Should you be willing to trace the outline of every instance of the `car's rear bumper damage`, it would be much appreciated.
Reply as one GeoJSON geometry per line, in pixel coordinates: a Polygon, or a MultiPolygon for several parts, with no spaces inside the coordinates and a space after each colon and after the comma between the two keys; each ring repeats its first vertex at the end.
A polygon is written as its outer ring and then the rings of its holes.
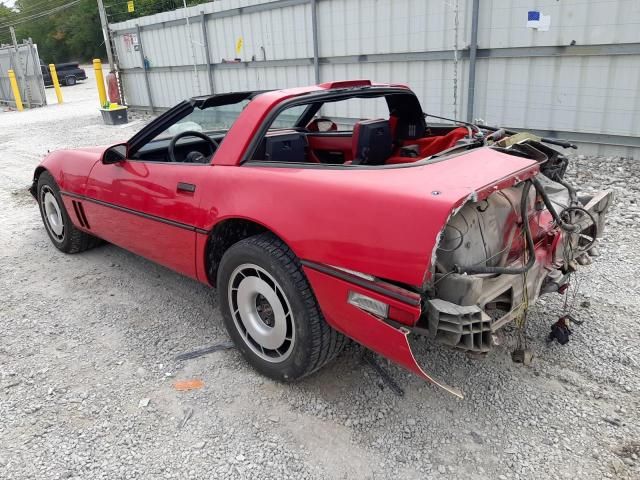
{"type": "MultiPolygon", "coordinates": [[[[426,311],[423,319],[424,333],[441,343],[455,348],[478,353],[488,352],[493,346],[493,333],[523,314],[528,305],[533,304],[540,295],[555,292],[563,293],[569,284],[571,273],[578,269],[580,262],[587,263],[590,250],[583,250],[579,246],[574,249],[565,248],[570,240],[567,233],[555,228],[548,231],[535,245],[535,263],[526,273],[518,275],[502,274],[470,274],[446,273],[440,277],[437,286],[437,297],[428,299],[426,311]],[[565,256],[570,252],[570,258],[565,256]]],[[[581,223],[584,232],[592,230],[598,238],[603,230],[606,211],[611,202],[612,191],[605,191],[593,196],[584,206],[594,219],[595,225],[586,215],[581,223]]],[[[514,268],[523,264],[519,259],[511,263],[514,268]]]]}
{"type": "Polygon", "coordinates": [[[589,254],[603,230],[606,212],[612,201],[612,192],[606,191],[589,198],[576,196],[572,190],[539,174],[538,186],[552,202],[562,206],[566,216],[563,229],[545,206],[539,190],[524,188],[525,181],[486,195],[471,195],[467,202],[455,209],[441,233],[428,279],[420,290],[410,291],[366,275],[329,266],[303,262],[308,277],[328,322],[335,328],[365,346],[457,396],[462,396],[461,391],[433,377],[420,366],[414,357],[408,338],[410,333],[425,335],[446,346],[478,354],[487,353],[494,345],[494,333],[510,322],[521,317],[540,295],[553,292],[564,293],[569,283],[571,275],[582,263],[589,263],[589,254]],[[525,238],[522,216],[517,207],[520,203],[525,207],[534,255],[532,260],[525,238]],[[460,265],[474,265],[467,273],[460,265]],[[528,201],[520,202],[526,193],[528,201]],[[480,265],[487,267],[485,274],[480,265]]]}
{"type": "Polygon", "coordinates": [[[376,282],[359,277],[356,272],[348,273],[333,267],[303,261],[304,270],[318,300],[325,318],[331,326],[359,343],[411,371],[426,380],[461,398],[463,393],[458,389],[450,386],[429,374],[419,365],[414,356],[408,338],[411,331],[409,327],[401,326],[402,322],[417,322],[421,314],[420,296],[414,292],[402,291],[402,298],[394,294],[402,290],[385,284],[386,292],[380,288],[380,282],[376,282]],[[359,306],[349,303],[351,293],[357,293],[373,302],[383,303],[388,306],[387,316],[395,316],[395,320],[373,314],[359,306]]]}

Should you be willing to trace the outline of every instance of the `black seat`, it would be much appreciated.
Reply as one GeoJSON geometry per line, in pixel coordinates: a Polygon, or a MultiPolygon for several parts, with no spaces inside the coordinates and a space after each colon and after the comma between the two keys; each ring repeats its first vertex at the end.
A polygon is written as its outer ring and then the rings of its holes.
{"type": "Polygon", "coordinates": [[[306,139],[304,134],[289,130],[282,131],[269,132],[260,143],[253,156],[253,160],[263,160],[275,162],[296,163],[306,162],[306,139]]]}
{"type": "Polygon", "coordinates": [[[352,164],[369,165],[382,165],[391,155],[393,148],[393,141],[388,120],[379,119],[361,121],[355,124],[352,139],[352,147],[353,159],[352,164]]]}

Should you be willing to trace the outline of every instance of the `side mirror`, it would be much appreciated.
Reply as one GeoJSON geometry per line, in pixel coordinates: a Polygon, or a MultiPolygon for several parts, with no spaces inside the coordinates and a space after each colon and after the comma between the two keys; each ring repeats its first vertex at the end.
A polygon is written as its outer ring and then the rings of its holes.
{"type": "Polygon", "coordinates": [[[103,153],[102,160],[102,164],[112,164],[119,163],[125,160],[127,153],[127,144],[119,144],[110,147],[103,153]]]}

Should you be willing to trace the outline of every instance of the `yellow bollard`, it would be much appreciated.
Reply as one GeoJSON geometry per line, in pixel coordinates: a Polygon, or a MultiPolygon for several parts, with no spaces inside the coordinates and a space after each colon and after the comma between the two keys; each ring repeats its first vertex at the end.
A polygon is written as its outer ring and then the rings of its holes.
{"type": "Polygon", "coordinates": [[[23,111],[24,109],[22,102],[21,97],[16,78],[14,71],[11,68],[8,72],[10,83],[14,96],[16,104],[17,111],[23,111]]]}
{"type": "Polygon", "coordinates": [[[55,64],[49,64],[49,67],[53,84],[59,105],[63,103],[63,97],[58,78],[57,73],[55,66],[55,64]]]}
{"type": "Polygon", "coordinates": [[[100,59],[94,59],[93,63],[98,91],[100,103],[100,107],[104,107],[107,102],[107,98],[104,79],[102,69],[102,64],[100,59]]]}

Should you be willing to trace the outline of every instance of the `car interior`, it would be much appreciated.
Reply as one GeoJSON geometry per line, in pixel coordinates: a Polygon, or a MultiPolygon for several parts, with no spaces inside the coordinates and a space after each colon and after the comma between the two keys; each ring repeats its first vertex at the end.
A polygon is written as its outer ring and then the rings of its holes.
{"type": "Polygon", "coordinates": [[[441,153],[457,145],[470,135],[469,129],[462,127],[428,127],[418,124],[412,126],[414,133],[410,135],[401,133],[397,127],[397,119],[392,116],[390,119],[363,120],[356,122],[352,130],[343,131],[337,130],[325,132],[302,132],[294,130],[283,130],[271,131],[267,133],[252,156],[252,161],[260,161],[290,163],[307,163],[337,165],[390,165],[410,163],[441,153]]]}
{"type": "MultiPolygon", "coordinates": [[[[268,162],[325,165],[370,166],[390,165],[411,163],[443,152],[457,145],[472,142],[472,131],[466,127],[452,126],[427,126],[417,98],[412,94],[392,94],[384,97],[389,108],[388,118],[362,119],[354,122],[343,118],[336,118],[320,115],[322,107],[340,100],[328,100],[293,106],[291,110],[296,109],[295,120],[282,127],[278,121],[287,111],[281,112],[265,131],[250,157],[248,162],[268,162]],[[298,113],[302,105],[303,111],[298,113]]],[[[198,164],[209,164],[224,136],[224,132],[210,133],[193,130],[184,130],[170,137],[156,139],[143,147],[136,153],[136,159],[157,162],[174,162],[198,164]]]]}
{"type": "Polygon", "coordinates": [[[251,157],[252,161],[259,161],[289,163],[305,163],[339,165],[387,165],[411,163],[443,152],[470,138],[470,131],[465,127],[427,127],[423,120],[415,122],[404,122],[398,117],[392,114],[388,119],[374,119],[357,121],[351,130],[339,130],[334,122],[332,128],[326,131],[313,131],[307,127],[304,132],[297,129],[282,129],[270,131],[266,134],[251,157]]]}
{"type": "MultiPolygon", "coordinates": [[[[250,161],[289,163],[301,163],[323,165],[373,166],[407,164],[438,154],[458,145],[474,143],[473,132],[470,128],[457,126],[431,126],[427,124],[418,100],[412,92],[401,93],[396,92],[379,94],[365,92],[349,97],[327,99],[322,102],[310,102],[305,110],[291,128],[271,128],[266,132],[251,156],[250,161]],[[321,111],[334,113],[341,102],[347,102],[354,98],[360,99],[362,109],[385,117],[362,119],[355,121],[331,115],[320,115],[321,111]],[[367,102],[380,101],[375,108],[368,108],[367,102]]],[[[273,125],[277,125],[285,110],[274,121],[273,125]]]]}
{"type": "MultiPolygon", "coordinates": [[[[174,145],[174,160],[170,155],[170,146],[172,142],[177,137],[154,140],[140,149],[135,156],[135,160],[140,160],[152,162],[172,162],[187,163],[206,164],[210,163],[213,154],[224,137],[223,133],[216,135],[207,135],[211,141],[205,141],[202,137],[188,136],[184,135],[177,139],[174,145]]],[[[202,133],[193,131],[187,133],[202,133]]]]}

